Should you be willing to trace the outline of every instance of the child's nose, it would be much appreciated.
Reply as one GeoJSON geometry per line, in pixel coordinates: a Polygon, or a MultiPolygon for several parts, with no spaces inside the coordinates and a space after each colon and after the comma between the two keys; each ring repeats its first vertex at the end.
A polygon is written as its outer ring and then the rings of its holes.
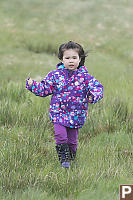
{"type": "Polygon", "coordinates": [[[73,62],[73,59],[70,59],[70,62],[73,62]]]}

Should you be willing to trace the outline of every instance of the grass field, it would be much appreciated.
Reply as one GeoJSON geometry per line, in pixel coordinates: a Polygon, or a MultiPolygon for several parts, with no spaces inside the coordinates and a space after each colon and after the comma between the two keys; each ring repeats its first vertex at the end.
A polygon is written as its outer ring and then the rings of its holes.
{"type": "Polygon", "coordinates": [[[0,87],[0,200],[7,200],[86,200],[119,200],[119,184],[133,184],[133,116],[133,57],[132,38],[133,26],[132,22],[133,14],[133,0],[88,0],[67,1],[61,0],[11,0],[0,0],[0,78],[1,82],[0,87]],[[58,62],[57,53],[59,45],[70,40],[73,40],[83,45],[84,49],[89,52],[86,62],[86,66],[90,74],[96,77],[104,85],[104,97],[102,101],[94,105],[89,106],[87,121],[81,130],[80,128],[77,158],[77,167],[73,167],[69,170],[62,169],[59,164],[55,149],[54,138],[54,131],[48,116],[49,111],[50,97],[45,98],[40,98],[35,96],[25,89],[25,80],[30,76],[39,82],[49,71],[54,70],[58,62]]]}

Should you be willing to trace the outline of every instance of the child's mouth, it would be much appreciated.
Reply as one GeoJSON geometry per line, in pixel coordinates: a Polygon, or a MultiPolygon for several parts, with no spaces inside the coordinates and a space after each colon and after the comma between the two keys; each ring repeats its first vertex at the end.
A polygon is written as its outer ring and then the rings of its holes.
{"type": "Polygon", "coordinates": [[[74,67],[74,65],[69,65],[69,67],[74,67]]]}

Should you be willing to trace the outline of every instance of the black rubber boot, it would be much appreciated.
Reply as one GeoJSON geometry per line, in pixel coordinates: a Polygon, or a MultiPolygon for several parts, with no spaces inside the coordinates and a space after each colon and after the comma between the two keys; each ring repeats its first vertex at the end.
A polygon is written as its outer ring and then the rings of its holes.
{"type": "Polygon", "coordinates": [[[74,151],[70,150],[70,158],[71,166],[73,167],[77,167],[76,155],[76,151],[74,151]]]}
{"type": "Polygon", "coordinates": [[[73,161],[75,160],[76,156],[76,151],[71,151],[70,149],[70,160],[73,161]]]}
{"type": "Polygon", "coordinates": [[[59,160],[61,163],[62,167],[67,168],[71,167],[70,166],[70,154],[69,147],[67,143],[62,143],[64,144],[58,144],[56,147],[57,152],[58,154],[59,160]]]}

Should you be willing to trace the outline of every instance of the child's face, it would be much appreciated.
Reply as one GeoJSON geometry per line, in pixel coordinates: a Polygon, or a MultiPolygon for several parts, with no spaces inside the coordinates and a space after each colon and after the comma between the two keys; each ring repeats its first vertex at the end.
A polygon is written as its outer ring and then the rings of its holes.
{"type": "Polygon", "coordinates": [[[69,50],[65,50],[63,56],[62,62],[66,68],[70,70],[74,70],[78,68],[76,67],[78,67],[81,60],[79,57],[79,55],[76,49],[67,49],[69,50]]]}

